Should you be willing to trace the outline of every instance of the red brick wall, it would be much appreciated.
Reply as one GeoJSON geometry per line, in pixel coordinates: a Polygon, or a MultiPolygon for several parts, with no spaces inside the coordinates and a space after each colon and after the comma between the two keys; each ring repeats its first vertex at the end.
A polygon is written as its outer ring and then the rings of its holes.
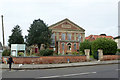
{"type": "MultiPolygon", "coordinates": [[[[15,64],[34,64],[32,63],[37,64],[53,64],[51,63],[56,64],[63,63],[67,63],[68,58],[70,61],[71,62],[82,62],[86,61],[86,56],[49,56],[47,57],[13,57],[14,63],[15,64]]],[[[4,56],[3,59],[4,60],[4,56]]],[[[6,61],[2,61],[4,62],[6,61]]]]}
{"type": "Polygon", "coordinates": [[[103,58],[104,61],[109,60],[116,60],[120,59],[120,55],[104,55],[103,58]]]}

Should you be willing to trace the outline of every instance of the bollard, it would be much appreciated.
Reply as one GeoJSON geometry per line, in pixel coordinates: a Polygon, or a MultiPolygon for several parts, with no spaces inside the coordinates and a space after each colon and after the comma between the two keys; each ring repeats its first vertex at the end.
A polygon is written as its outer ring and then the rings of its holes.
{"type": "Polygon", "coordinates": [[[103,59],[103,50],[102,49],[98,49],[98,61],[104,60],[103,59]]]}
{"type": "Polygon", "coordinates": [[[84,49],[87,60],[88,62],[90,59],[90,49],[85,49],[85,51],[84,49]]]}

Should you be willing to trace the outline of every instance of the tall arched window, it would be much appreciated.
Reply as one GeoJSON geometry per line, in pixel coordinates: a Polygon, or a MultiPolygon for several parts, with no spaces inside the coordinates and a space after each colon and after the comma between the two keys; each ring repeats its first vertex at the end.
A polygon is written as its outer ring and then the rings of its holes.
{"type": "Polygon", "coordinates": [[[79,33],[78,36],[78,41],[81,42],[81,37],[79,33]]]}
{"type": "Polygon", "coordinates": [[[51,37],[52,39],[51,47],[55,47],[55,33],[53,33],[51,37]]]}

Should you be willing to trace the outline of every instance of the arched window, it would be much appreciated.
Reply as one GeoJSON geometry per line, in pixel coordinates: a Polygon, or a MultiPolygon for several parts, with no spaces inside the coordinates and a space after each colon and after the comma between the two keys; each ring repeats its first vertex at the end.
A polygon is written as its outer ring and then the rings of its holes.
{"type": "Polygon", "coordinates": [[[81,37],[79,33],[78,36],[78,41],[81,42],[81,37]]]}
{"type": "Polygon", "coordinates": [[[53,33],[51,37],[52,39],[51,47],[55,47],[55,33],[53,33]]]}
{"type": "Polygon", "coordinates": [[[68,50],[71,50],[71,43],[68,43],[67,46],[68,50]]]}

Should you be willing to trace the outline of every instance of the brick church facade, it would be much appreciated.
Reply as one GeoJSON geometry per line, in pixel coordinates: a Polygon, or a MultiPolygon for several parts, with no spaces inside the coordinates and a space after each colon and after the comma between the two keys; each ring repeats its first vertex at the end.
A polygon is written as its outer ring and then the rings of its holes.
{"type": "Polygon", "coordinates": [[[50,47],[52,49],[56,52],[54,53],[63,54],[68,54],[70,53],[79,51],[80,42],[83,42],[85,39],[85,30],[81,27],[74,23],[68,19],[67,18],[54,24],[50,26],[49,25],[49,29],[53,30],[52,31],[52,43],[50,47]]]}

